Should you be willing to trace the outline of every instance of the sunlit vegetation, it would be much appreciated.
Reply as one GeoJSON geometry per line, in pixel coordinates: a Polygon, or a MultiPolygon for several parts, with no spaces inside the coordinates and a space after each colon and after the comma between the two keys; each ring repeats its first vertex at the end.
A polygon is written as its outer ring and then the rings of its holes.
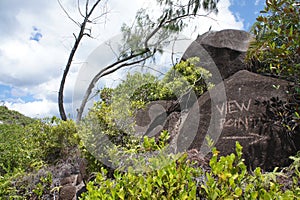
{"type": "Polygon", "coordinates": [[[77,146],[78,142],[76,135],[76,130],[75,123],[71,121],[61,121],[55,118],[43,121],[37,120],[31,120],[17,112],[12,112],[6,109],[7,111],[3,113],[3,116],[8,116],[12,113],[20,119],[20,123],[17,119],[9,124],[0,124],[0,199],[5,199],[9,198],[14,199],[27,199],[35,197],[41,197],[45,194],[50,192],[52,181],[52,176],[51,172],[38,173],[39,170],[49,165],[53,165],[61,158],[68,156],[67,152],[77,146]],[[31,122],[24,125],[23,123],[25,119],[31,122]]]}
{"type": "MultiPolygon", "coordinates": [[[[149,102],[160,100],[175,100],[181,94],[193,90],[198,97],[213,86],[207,81],[212,74],[197,65],[197,58],[192,58],[184,62],[180,62],[173,67],[160,79],[150,74],[134,73],[130,74],[115,88],[104,88],[99,93],[101,100],[95,103],[80,125],[71,120],[63,121],[56,118],[42,120],[32,119],[0,106],[0,199],[49,199],[52,193],[60,189],[53,186],[53,172],[47,167],[56,165],[58,161],[79,151],[88,163],[88,172],[96,174],[95,179],[86,183],[87,192],[82,194],[81,199],[232,199],[300,199],[300,155],[289,157],[293,162],[290,166],[283,168],[275,168],[273,172],[264,172],[259,168],[248,170],[242,157],[242,146],[237,142],[235,153],[220,157],[217,149],[213,148],[211,157],[205,167],[199,166],[196,162],[189,160],[186,153],[178,154],[165,154],[170,136],[167,131],[162,131],[159,137],[134,136],[134,118],[137,111],[146,108],[149,102]],[[119,167],[108,174],[112,169],[102,164],[88,145],[94,144],[98,136],[92,131],[93,123],[97,123],[97,127],[121,152],[113,148],[108,153],[112,156],[122,156],[130,159],[131,165],[140,167],[134,168],[127,164],[125,159],[123,163],[112,163],[119,167]],[[157,156],[152,158],[136,159],[135,154],[153,153],[157,156]]],[[[262,102],[273,114],[273,120],[286,129],[291,138],[299,138],[299,125],[300,121],[299,110],[300,95],[299,82],[299,43],[299,3],[292,0],[269,0],[261,16],[258,17],[252,31],[256,39],[251,45],[247,57],[249,61],[257,64],[256,72],[278,77],[291,81],[292,85],[290,92],[291,100],[285,105],[270,101],[262,102]]]]}

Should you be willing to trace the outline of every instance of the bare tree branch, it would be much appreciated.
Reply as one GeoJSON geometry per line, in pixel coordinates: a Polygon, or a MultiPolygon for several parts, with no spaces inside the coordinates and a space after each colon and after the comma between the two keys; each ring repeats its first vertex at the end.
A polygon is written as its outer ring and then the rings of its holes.
{"type": "Polygon", "coordinates": [[[88,16],[88,8],[89,0],[86,0],[86,6],[85,4],[86,11],[85,16],[88,16]]]}
{"type": "Polygon", "coordinates": [[[150,52],[149,48],[148,50],[146,50],[137,54],[134,54],[126,58],[121,59],[110,65],[109,65],[103,69],[97,74],[94,77],[90,83],[86,91],[82,101],[80,107],[77,111],[78,113],[76,121],[78,122],[81,120],[84,109],[87,102],[92,91],[95,86],[95,85],[99,80],[101,78],[110,74],[111,74],[116,71],[127,66],[134,65],[144,61],[153,56],[155,52],[150,53],[149,55],[136,61],[126,63],[126,61],[128,61],[139,56],[145,55],[148,52],[150,52]]]}
{"type": "Polygon", "coordinates": [[[77,5],[78,11],[83,18],[86,17],[82,14],[80,6],[80,2],[79,1],[81,0],[78,0],[77,3],[77,5]]]}
{"type": "Polygon", "coordinates": [[[110,11],[106,11],[104,12],[100,15],[96,17],[91,20],[92,22],[93,24],[93,22],[97,23],[97,20],[107,15],[110,11]]]}
{"type": "MultiPolygon", "coordinates": [[[[62,79],[61,81],[59,90],[58,95],[58,104],[60,115],[62,120],[67,120],[67,118],[64,107],[63,100],[63,96],[64,88],[67,76],[69,72],[73,59],[81,41],[81,40],[84,36],[88,36],[90,37],[92,36],[84,31],[88,30],[86,28],[87,23],[91,23],[89,19],[93,12],[97,6],[101,1],[102,0],[97,0],[93,6],[92,7],[90,11],[88,11],[88,8],[89,0],[86,0],[86,16],[83,17],[83,21],[81,24],[75,21],[68,13],[62,5],[60,1],[61,0],[57,0],[60,6],[64,12],[74,23],[80,27],[80,30],[77,36],[74,33],[75,40],[66,65],[64,70],[62,79]]],[[[79,8],[79,3],[78,6],[79,8]]]]}
{"type": "Polygon", "coordinates": [[[80,27],[80,23],[75,21],[69,14],[65,9],[61,3],[60,0],[57,0],[59,4],[59,5],[64,12],[70,20],[76,24],[76,25],[80,27]]]}
{"type": "MultiPolygon", "coordinates": [[[[99,79],[127,66],[134,65],[144,62],[155,55],[157,50],[164,44],[168,42],[168,37],[174,33],[177,33],[183,29],[184,25],[183,20],[186,18],[200,16],[207,16],[212,12],[210,12],[205,15],[198,15],[201,0],[189,0],[187,5],[181,5],[179,0],[177,5],[175,0],[175,7],[172,1],[157,1],[160,5],[165,7],[163,8],[162,15],[158,18],[158,22],[153,22],[146,13],[145,16],[142,10],[136,18],[138,26],[135,30],[133,26],[130,28],[125,27],[124,30],[127,31],[125,37],[129,45],[125,45],[123,50],[117,58],[117,61],[99,71],[92,79],[85,93],[79,109],[78,110],[77,121],[81,121],[82,114],[86,104],[95,85],[99,80],[99,79]],[[149,42],[157,35],[157,39],[154,43],[150,45],[149,42]],[[134,38],[139,37],[146,39],[141,39],[136,42],[134,38]],[[138,32],[136,34],[131,32],[133,29],[138,32]],[[147,35],[148,30],[153,30],[148,33],[147,35]],[[131,36],[135,36],[132,39],[131,36]]],[[[61,86],[59,92],[59,108],[62,119],[66,119],[63,106],[63,91],[65,80],[72,62],[74,55],[83,36],[91,37],[91,29],[86,28],[87,23],[93,24],[104,15],[105,17],[108,12],[106,11],[91,20],[90,18],[92,14],[101,1],[102,0],[97,0],[90,9],[89,0],[85,0],[85,14],[82,13],[78,0],[78,10],[80,14],[84,19],[81,24],[77,22],[72,18],[70,16],[58,0],[59,4],[70,19],[80,27],[80,31],[77,37],[74,34],[75,41],[66,66],[61,83],[61,86]]],[[[216,3],[220,0],[214,0],[206,1],[202,1],[205,10],[216,10],[216,3]]]]}
{"type": "MultiPolygon", "coordinates": [[[[202,16],[207,16],[211,13],[210,12],[204,15],[200,15],[193,13],[189,13],[181,15],[168,19],[168,13],[166,13],[160,21],[160,23],[149,33],[144,41],[143,46],[142,48],[138,49],[137,49],[139,53],[135,54],[133,53],[127,57],[124,58],[116,61],[116,62],[110,65],[109,65],[103,69],[97,74],[94,77],[90,83],[85,93],[79,109],[76,111],[78,112],[76,121],[78,122],[81,120],[84,109],[89,98],[95,85],[99,80],[99,79],[116,71],[126,66],[133,65],[141,62],[153,56],[156,52],[156,48],[154,48],[151,52],[149,45],[149,41],[157,34],[158,34],[161,29],[169,24],[173,23],[179,20],[182,20],[189,17],[202,16]],[[128,63],[123,63],[125,62],[143,55],[146,55],[146,57],[142,59],[128,63]],[[150,53],[151,54],[147,55],[146,54],[150,52],[150,53]]],[[[131,52],[133,52],[137,50],[132,49],[131,48],[131,52]]],[[[157,45],[158,44],[162,41],[157,41],[157,45]]]]}

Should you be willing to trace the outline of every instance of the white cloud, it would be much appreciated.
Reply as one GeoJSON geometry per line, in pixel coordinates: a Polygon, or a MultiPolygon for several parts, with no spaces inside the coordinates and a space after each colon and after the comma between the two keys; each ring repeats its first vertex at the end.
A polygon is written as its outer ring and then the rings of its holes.
{"type": "Polygon", "coordinates": [[[11,95],[17,97],[22,97],[27,95],[28,93],[26,89],[12,88],[11,91],[11,95]]]}
{"type": "MultiPolygon", "coordinates": [[[[0,21],[0,61],[1,65],[0,76],[1,78],[0,83],[10,86],[15,89],[11,92],[15,99],[6,99],[6,105],[10,108],[21,112],[29,116],[36,117],[50,116],[58,114],[57,103],[57,97],[60,81],[64,67],[74,41],[73,33],[77,34],[78,28],[63,12],[56,1],[43,1],[27,0],[26,2],[14,0],[0,0],[0,17],[5,20],[0,21]],[[34,26],[38,28],[38,33],[42,34],[38,41],[30,39],[34,26]],[[35,102],[25,102],[17,97],[27,94],[37,99],[35,102]]],[[[110,0],[106,8],[110,12],[98,25],[93,27],[92,34],[96,37],[95,39],[85,38],[80,45],[65,86],[65,98],[67,113],[72,114],[72,95],[78,71],[90,53],[98,46],[109,38],[118,34],[121,26],[124,22],[131,24],[134,18],[136,10],[142,6],[152,5],[146,0],[110,0]]],[[[220,0],[218,5],[219,11],[218,15],[211,14],[210,17],[215,19],[201,18],[195,20],[187,30],[183,34],[189,37],[194,37],[207,31],[211,25],[213,30],[218,30],[230,28],[235,29],[243,29],[243,22],[236,18],[229,10],[230,0],[220,0]],[[198,29],[194,31],[194,25],[197,25],[198,29]]],[[[78,14],[76,3],[78,1],[70,0],[62,0],[63,4],[70,14],[75,20],[82,21],[78,14]]]]}
{"type": "Polygon", "coordinates": [[[50,113],[57,113],[58,111],[57,104],[54,102],[52,102],[45,100],[41,101],[27,102],[22,102],[22,101],[11,103],[13,102],[5,102],[5,104],[9,109],[16,110],[30,117],[37,118],[51,117],[50,113]]]}
{"type": "Polygon", "coordinates": [[[196,20],[192,23],[191,22],[189,28],[183,33],[189,37],[194,38],[199,34],[202,34],[206,32],[210,29],[216,31],[224,29],[236,29],[240,30],[244,29],[244,27],[243,20],[240,18],[235,16],[235,14],[230,11],[229,8],[232,2],[229,0],[220,0],[217,6],[219,11],[217,15],[212,13],[207,17],[202,17],[196,20]],[[195,30],[195,26],[197,27],[195,30]]]}
{"type": "Polygon", "coordinates": [[[39,84],[49,80],[50,79],[57,76],[60,73],[59,68],[62,64],[65,59],[66,54],[64,53],[64,49],[58,48],[58,46],[50,44],[51,41],[44,40],[39,42],[32,40],[16,40],[12,39],[5,42],[1,45],[2,51],[2,56],[0,59],[6,68],[0,71],[0,75],[5,80],[1,80],[9,84],[13,84],[19,86],[29,86],[39,84]]]}

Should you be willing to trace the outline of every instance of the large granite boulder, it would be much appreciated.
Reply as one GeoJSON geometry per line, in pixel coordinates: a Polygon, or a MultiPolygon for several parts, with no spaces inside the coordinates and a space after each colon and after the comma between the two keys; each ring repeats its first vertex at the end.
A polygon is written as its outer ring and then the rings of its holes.
{"type": "Polygon", "coordinates": [[[235,144],[237,140],[243,147],[244,158],[249,168],[260,167],[266,170],[271,170],[277,166],[284,166],[290,163],[289,156],[295,154],[300,148],[300,142],[294,141],[283,131],[282,126],[265,118],[267,111],[265,106],[259,106],[255,103],[271,99],[273,97],[286,101],[288,97],[287,93],[289,82],[282,80],[260,75],[247,71],[248,66],[244,61],[249,44],[253,38],[248,32],[237,30],[224,30],[216,32],[208,32],[199,36],[189,47],[181,58],[185,60],[191,57],[199,57],[200,61],[199,66],[203,67],[211,72],[212,78],[208,81],[216,85],[215,87],[198,98],[190,98],[190,93],[175,101],[159,101],[151,102],[147,108],[138,112],[137,117],[137,132],[151,136],[157,136],[163,128],[171,133],[171,142],[172,150],[176,152],[199,152],[203,156],[207,155],[210,151],[206,138],[210,138],[223,155],[227,155],[235,151],[235,144]]]}
{"type": "Polygon", "coordinates": [[[294,148],[278,124],[265,121],[266,108],[263,106],[259,106],[254,102],[268,100],[272,97],[275,97],[284,100],[288,98],[286,93],[289,82],[260,75],[244,70],[243,69],[224,81],[224,85],[220,83],[208,92],[204,93],[198,100],[198,104],[194,104],[189,113],[180,131],[179,137],[177,142],[178,146],[183,146],[187,137],[180,137],[180,134],[192,132],[196,127],[194,118],[200,118],[197,134],[194,139],[189,149],[197,149],[205,155],[209,150],[205,137],[209,136],[214,141],[217,148],[221,153],[221,155],[227,155],[235,151],[235,142],[238,141],[243,147],[244,157],[248,166],[253,168],[258,166],[266,170],[271,170],[277,166],[284,166],[289,164],[289,156],[295,153],[299,150],[294,148]],[[227,101],[220,97],[220,91],[225,87],[227,101]]]}
{"type": "Polygon", "coordinates": [[[216,32],[208,32],[198,36],[196,40],[190,45],[182,57],[183,60],[193,57],[199,57],[200,61],[199,66],[201,66],[208,70],[212,73],[214,79],[213,83],[217,84],[222,80],[217,78],[220,72],[222,79],[226,79],[238,71],[243,69],[247,69],[248,67],[244,60],[249,44],[253,37],[247,32],[239,30],[227,29],[229,30],[223,30],[216,32]]]}
{"type": "Polygon", "coordinates": [[[277,166],[285,166],[290,163],[289,156],[295,154],[300,147],[292,144],[280,126],[272,121],[268,121],[265,117],[267,107],[256,105],[256,101],[261,102],[275,97],[285,101],[288,97],[286,92],[289,82],[282,80],[264,76],[253,73],[246,70],[241,70],[229,78],[217,85],[209,91],[200,96],[192,107],[181,109],[177,101],[159,101],[151,102],[147,108],[138,112],[137,125],[142,133],[151,136],[157,136],[161,130],[168,130],[171,134],[171,149],[176,152],[199,152],[200,157],[208,155],[211,149],[208,144],[206,138],[208,137],[214,141],[215,145],[222,155],[226,155],[235,152],[235,144],[237,140],[243,147],[243,152],[246,163],[249,168],[261,167],[266,170],[272,170],[277,166]]]}

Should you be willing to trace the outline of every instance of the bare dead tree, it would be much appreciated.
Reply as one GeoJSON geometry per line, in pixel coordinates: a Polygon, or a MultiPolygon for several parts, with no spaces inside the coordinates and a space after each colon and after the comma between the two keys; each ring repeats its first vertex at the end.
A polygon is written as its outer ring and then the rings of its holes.
{"type": "Polygon", "coordinates": [[[162,8],[163,7],[161,16],[156,21],[152,21],[150,16],[146,12],[146,10],[142,9],[137,13],[136,20],[136,26],[129,27],[127,26],[122,27],[123,34],[123,38],[125,42],[124,48],[117,60],[117,61],[107,66],[98,72],[91,81],[85,93],[79,109],[77,111],[78,113],[76,121],[78,122],[81,120],[84,109],[95,86],[99,79],[125,67],[134,65],[142,62],[154,56],[158,52],[162,51],[162,47],[164,43],[168,43],[168,38],[174,34],[180,32],[185,26],[184,20],[196,17],[207,17],[212,12],[217,12],[216,4],[217,4],[219,0],[190,0],[184,5],[180,4],[181,1],[172,1],[156,0],[162,8]],[[207,12],[204,14],[197,14],[202,6],[207,12]],[[139,37],[138,41],[135,40],[139,37]]]}
{"type": "Polygon", "coordinates": [[[63,74],[60,84],[60,86],[58,96],[58,100],[59,112],[62,120],[67,120],[67,118],[64,107],[64,97],[63,93],[66,80],[68,74],[74,57],[77,50],[81,41],[84,36],[92,37],[91,34],[91,29],[86,28],[87,24],[91,24],[95,23],[98,19],[106,15],[107,13],[108,12],[103,12],[98,16],[92,19],[92,15],[95,10],[100,4],[101,0],[96,0],[92,5],[91,7],[89,4],[89,0],[86,0],[85,5],[85,12],[83,13],[80,7],[80,5],[79,0],[77,2],[78,10],[83,20],[81,23],[76,21],[76,20],[71,17],[62,4],[60,0],[57,0],[60,6],[69,19],[77,25],[80,29],[77,36],[73,33],[75,40],[66,65],[63,74]]]}

